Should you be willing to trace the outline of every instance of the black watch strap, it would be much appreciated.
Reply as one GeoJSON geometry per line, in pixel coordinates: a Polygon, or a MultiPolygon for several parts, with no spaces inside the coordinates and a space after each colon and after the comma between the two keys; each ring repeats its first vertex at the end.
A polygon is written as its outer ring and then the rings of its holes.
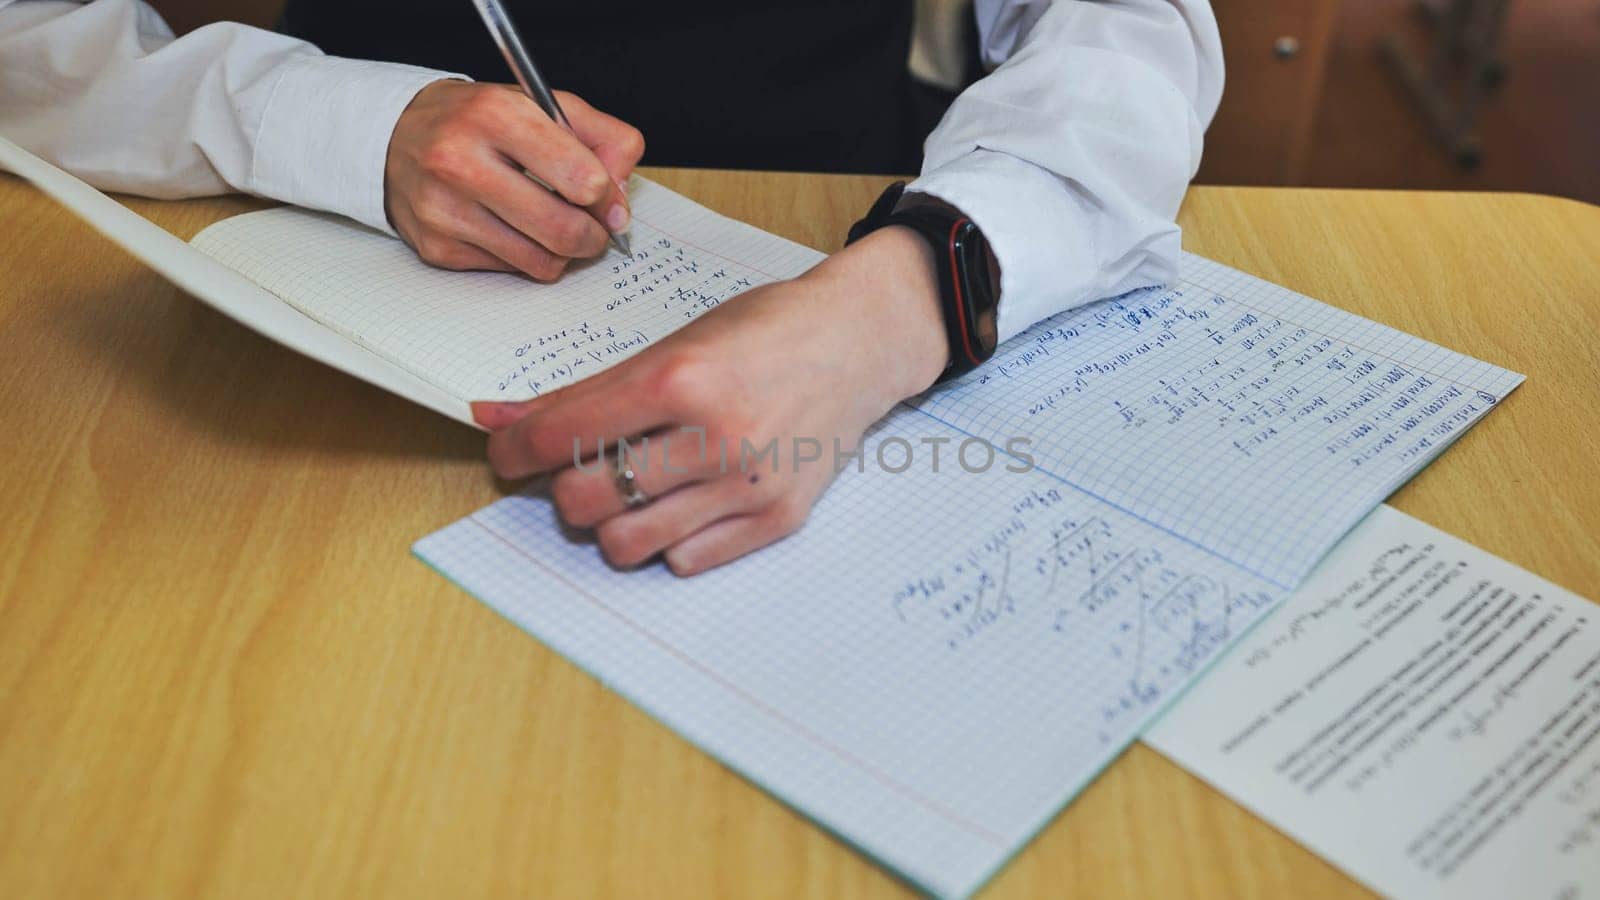
{"type": "Polygon", "coordinates": [[[950,361],[938,381],[943,382],[961,376],[985,362],[995,351],[998,286],[988,246],[977,226],[960,212],[942,204],[903,205],[905,182],[894,183],[881,195],[865,217],[853,225],[847,237],[847,245],[880,228],[890,225],[905,225],[923,237],[933,249],[944,326],[950,361]]]}

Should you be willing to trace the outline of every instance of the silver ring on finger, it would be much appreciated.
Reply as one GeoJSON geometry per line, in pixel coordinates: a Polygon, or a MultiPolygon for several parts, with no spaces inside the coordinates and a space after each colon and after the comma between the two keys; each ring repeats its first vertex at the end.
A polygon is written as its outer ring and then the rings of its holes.
{"type": "Polygon", "coordinates": [[[637,474],[628,460],[624,442],[617,441],[615,456],[614,484],[621,499],[627,509],[635,509],[648,504],[651,499],[637,484],[637,474]]]}

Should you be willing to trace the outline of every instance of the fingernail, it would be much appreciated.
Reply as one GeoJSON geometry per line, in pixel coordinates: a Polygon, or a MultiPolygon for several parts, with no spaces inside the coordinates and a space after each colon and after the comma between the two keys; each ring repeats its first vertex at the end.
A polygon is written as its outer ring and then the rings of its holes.
{"type": "Polygon", "coordinates": [[[484,401],[474,401],[469,404],[473,419],[481,426],[493,430],[515,421],[518,411],[522,404],[506,402],[484,401]]]}
{"type": "Polygon", "coordinates": [[[605,223],[612,232],[620,232],[627,228],[630,218],[629,212],[625,206],[619,203],[612,206],[605,215],[605,223]]]}

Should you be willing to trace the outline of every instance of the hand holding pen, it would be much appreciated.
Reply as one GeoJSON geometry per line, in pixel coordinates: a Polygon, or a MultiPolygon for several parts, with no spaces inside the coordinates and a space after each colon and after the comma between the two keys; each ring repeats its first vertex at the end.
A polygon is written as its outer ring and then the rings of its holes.
{"type": "MultiPolygon", "coordinates": [[[[533,60],[514,25],[499,0],[474,0],[474,4],[495,42],[524,92],[553,120],[570,134],[577,138],[577,131],[567,117],[556,95],[549,87],[533,60]]],[[[610,211],[606,210],[599,218],[614,246],[625,255],[632,256],[625,231],[627,222],[623,221],[613,222],[610,211]]]]}
{"type": "Polygon", "coordinates": [[[573,128],[569,132],[515,87],[451,81],[438,81],[421,90],[399,118],[388,147],[385,172],[385,209],[393,226],[426,262],[446,268],[519,271],[544,282],[557,279],[571,260],[604,254],[612,232],[625,232],[631,218],[623,188],[643,152],[643,138],[635,128],[592,107],[572,94],[553,92],[573,128]]]}

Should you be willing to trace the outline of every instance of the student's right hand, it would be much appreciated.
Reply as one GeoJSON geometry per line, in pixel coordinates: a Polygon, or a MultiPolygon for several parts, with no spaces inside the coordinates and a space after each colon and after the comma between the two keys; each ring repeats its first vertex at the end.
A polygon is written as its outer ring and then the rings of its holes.
{"type": "Polygon", "coordinates": [[[626,229],[630,215],[623,186],[643,153],[643,138],[637,129],[595,109],[573,94],[555,91],[578,136],[574,138],[514,86],[444,80],[424,87],[400,116],[388,146],[385,176],[385,206],[391,224],[425,261],[444,268],[519,271],[544,282],[557,279],[571,259],[603,254],[609,240],[600,219],[616,230],[626,229]]]}

